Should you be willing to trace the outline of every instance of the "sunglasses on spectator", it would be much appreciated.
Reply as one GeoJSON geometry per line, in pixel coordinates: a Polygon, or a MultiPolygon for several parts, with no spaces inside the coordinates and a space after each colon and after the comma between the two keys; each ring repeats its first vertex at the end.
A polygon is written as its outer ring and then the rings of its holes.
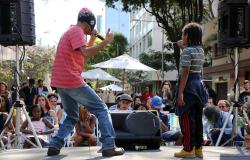
{"type": "Polygon", "coordinates": [[[217,106],[220,108],[227,108],[227,106],[221,105],[217,106]]]}

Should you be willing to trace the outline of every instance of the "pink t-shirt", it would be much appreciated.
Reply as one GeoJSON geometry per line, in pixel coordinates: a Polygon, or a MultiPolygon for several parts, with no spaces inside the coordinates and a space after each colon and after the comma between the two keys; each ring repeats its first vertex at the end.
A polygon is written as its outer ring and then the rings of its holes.
{"type": "Polygon", "coordinates": [[[76,26],[72,25],[62,36],[58,45],[55,59],[54,64],[52,70],[51,86],[53,87],[64,88],[77,88],[85,84],[84,80],[81,76],[81,74],[83,70],[84,62],[84,58],[81,53],[79,49],[81,47],[87,44],[86,43],[84,32],[79,26],[76,26]]]}

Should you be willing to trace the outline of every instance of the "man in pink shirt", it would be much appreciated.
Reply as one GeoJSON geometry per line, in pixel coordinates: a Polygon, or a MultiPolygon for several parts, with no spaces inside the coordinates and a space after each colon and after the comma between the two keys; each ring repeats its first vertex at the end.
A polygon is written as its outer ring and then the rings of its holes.
{"type": "Polygon", "coordinates": [[[47,154],[49,156],[58,155],[64,144],[64,139],[72,132],[79,117],[79,109],[78,105],[79,103],[86,107],[91,113],[95,114],[98,119],[101,136],[100,140],[102,144],[102,156],[107,157],[115,156],[124,154],[124,148],[116,148],[114,140],[115,134],[112,124],[111,118],[106,105],[95,92],[95,91],[86,84],[81,75],[85,60],[99,53],[105,46],[113,41],[113,34],[108,32],[104,40],[97,45],[93,46],[93,45],[97,32],[94,28],[96,22],[94,14],[88,8],[84,8],[79,11],[77,23],[78,24],[70,26],[68,30],[63,34],[59,42],[53,67],[52,71],[51,86],[56,87],[61,99],[65,111],[67,116],[63,123],[60,127],[56,136],[52,138],[47,154]],[[90,35],[90,41],[86,43],[86,35],[90,35]]]}

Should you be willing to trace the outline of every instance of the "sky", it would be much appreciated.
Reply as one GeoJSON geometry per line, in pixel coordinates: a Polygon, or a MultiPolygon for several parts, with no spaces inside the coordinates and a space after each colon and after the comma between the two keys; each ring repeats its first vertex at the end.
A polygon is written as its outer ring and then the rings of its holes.
{"type": "Polygon", "coordinates": [[[81,8],[86,7],[90,8],[95,14],[99,14],[103,13],[104,3],[99,0],[34,0],[35,17],[36,29],[36,33],[37,45],[50,46],[56,45],[58,42],[61,36],[65,31],[71,24],[76,24],[77,19],[77,15],[81,8]]]}

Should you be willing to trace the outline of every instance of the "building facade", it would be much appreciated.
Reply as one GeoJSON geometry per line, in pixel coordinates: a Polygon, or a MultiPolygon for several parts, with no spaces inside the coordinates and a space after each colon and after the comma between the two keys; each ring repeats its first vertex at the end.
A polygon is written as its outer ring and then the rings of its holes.
{"type": "MultiPolygon", "coordinates": [[[[150,15],[144,8],[141,8],[141,9],[130,12],[130,37],[129,54],[134,58],[139,59],[139,55],[143,53],[151,53],[149,52],[150,50],[157,51],[164,51],[164,45],[166,44],[167,40],[167,39],[162,28],[158,26],[158,24],[154,16],[150,15]]],[[[138,85],[141,87],[145,86],[149,86],[155,93],[159,90],[161,83],[164,80],[176,81],[177,75],[177,71],[171,71],[163,73],[159,69],[159,71],[152,73],[154,72],[148,72],[147,75],[147,81],[143,84],[138,85]]],[[[162,63],[163,59],[158,63],[162,63]]],[[[161,67],[165,68],[164,66],[161,67]]]]}

